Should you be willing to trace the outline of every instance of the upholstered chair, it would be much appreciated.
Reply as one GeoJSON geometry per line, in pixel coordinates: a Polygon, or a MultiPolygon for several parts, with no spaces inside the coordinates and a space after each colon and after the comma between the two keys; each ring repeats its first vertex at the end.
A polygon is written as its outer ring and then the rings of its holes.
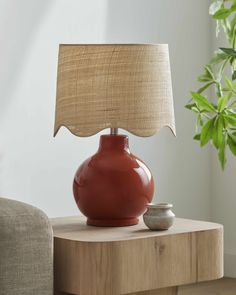
{"type": "Polygon", "coordinates": [[[53,250],[52,229],[47,216],[40,210],[24,203],[4,198],[0,198],[0,295],[53,295],[53,250]]]}

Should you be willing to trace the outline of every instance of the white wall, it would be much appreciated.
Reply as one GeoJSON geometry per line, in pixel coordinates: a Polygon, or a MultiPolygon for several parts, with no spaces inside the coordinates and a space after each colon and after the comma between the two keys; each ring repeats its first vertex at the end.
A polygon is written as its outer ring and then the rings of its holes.
{"type": "Polygon", "coordinates": [[[211,199],[212,209],[212,221],[220,223],[224,225],[224,231],[225,253],[225,275],[231,277],[236,277],[236,232],[235,228],[236,224],[236,213],[235,215],[236,207],[236,183],[235,179],[236,173],[235,157],[233,160],[233,156],[228,153],[228,162],[226,168],[224,172],[222,172],[216,160],[217,156],[214,151],[212,154],[212,195],[211,199]]]}
{"type": "Polygon", "coordinates": [[[29,0],[0,0],[0,38],[1,42],[0,55],[1,60],[0,73],[0,91],[1,95],[0,120],[0,195],[18,199],[35,205],[43,209],[51,216],[77,214],[78,211],[73,199],[71,189],[71,184],[74,173],[80,162],[94,152],[97,146],[98,137],[80,139],[73,136],[65,130],[61,132],[55,140],[53,134],[58,43],[74,43],[105,42],[105,35],[106,15],[107,11],[106,1],[86,0],[75,0],[71,1],[59,0],[52,1],[48,0],[33,1],[29,0]]]}
{"type": "MultiPolygon", "coordinates": [[[[236,173],[236,161],[235,157],[228,152],[227,155],[227,163],[224,173],[221,169],[219,164],[217,160],[217,156],[216,152],[212,150],[211,159],[212,163],[211,164],[212,169],[211,178],[211,197],[212,217],[212,221],[220,223],[224,225],[225,258],[225,276],[236,277],[236,232],[235,228],[236,224],[236,183],[235,179],[236,173]]],[[[212,49],[213,51],[220,47],[228,47],[228,43],[226,42],[225,37],[221,29],[221,33],[217,40],[214,33],[215,31],[215,22],[212,22],[212,49]]]]}
{"type": "Polygon", "coordinates": [[[77,138],[65,130],[61,130],[56,138],[52,138],[54,115],[55,89],[58,43],[130,42],[169,43],[178,138],[174,138],[169,130],[164,129],[156,136],[146,139],[130,136],[131,149],[150,166],[157,184],[156,200],[169,201],[174,203],[177,215],[191,218],[208,219],[210,215],[210,158],[208,149],[200,149],[192,139],[194,131],[194,116],[183,108],[189,96],[189,91],[196,88],[195,78],[201,70],[201,65],[208,61],[210,52],[209,34],[210,30],[208,11],[209,1],[203,0],[72,0],[43,0],[39,1],[25,0],[0,0],[0,35],[1,45],[0,90],[1,94],[0,123],[0,194],[36,205],[44,210],[51,216],[78,214],[72,197],[71,184],[74,173],[79,164],[97,149],[99,135],[88,138],[77,138]]]}

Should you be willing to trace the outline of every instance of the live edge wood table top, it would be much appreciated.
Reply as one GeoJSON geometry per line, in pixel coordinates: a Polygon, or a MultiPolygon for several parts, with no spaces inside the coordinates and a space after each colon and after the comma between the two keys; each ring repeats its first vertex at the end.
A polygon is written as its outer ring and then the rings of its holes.
{"type": "Polygon", "coordinates": [[[178,286],[202,281],[219,279],[223,276],[223,227],[218,224],[200,221],[176,218],[174,225],[168,231],[150,231],[141,221],[138,225],[127,227],[114,227],[108,228],[87,226],[84,216],[51,219],[54,233],[54,252],[55,294],[103,295],[135,294],[140,295],[177,295],[178,286]]]}

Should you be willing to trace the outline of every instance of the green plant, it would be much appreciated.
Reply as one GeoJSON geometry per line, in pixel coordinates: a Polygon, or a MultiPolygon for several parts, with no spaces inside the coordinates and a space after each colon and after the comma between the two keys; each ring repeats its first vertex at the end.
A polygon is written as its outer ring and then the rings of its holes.
{"type": "Polygon", "coordinates": [[[235,48],[236,44],[236,0],[219,0],[213,2],[208,11],[217,24],[216,33],[217,37],[221,27],[228,41],[228,48],[219,48],[209,63],[204,66],[204,73],[198,77],[198,81],[204,84],[195,92],[191,92],[192,97],[190,103],[185,106],[197,115],[196,125],[196,134],[194,137],[195,140],[199,140],[201,146],[205,146],[207,143],[211,142],[218,152],[218,157],[223,170],[226,163],[226,148],[228,147],[234,156],[236,156],[236,52],[235,48]],[[208,98],[205,94],[206,90],[211,87],[214,87],[214,97],[208,98]]]}

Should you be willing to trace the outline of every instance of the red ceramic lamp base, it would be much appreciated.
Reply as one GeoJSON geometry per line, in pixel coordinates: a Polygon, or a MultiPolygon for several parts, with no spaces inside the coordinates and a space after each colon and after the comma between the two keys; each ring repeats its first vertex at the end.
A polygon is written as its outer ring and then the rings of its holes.
{"type": "Polygon", "coordinates": [[[138,218],[134,218],[120,219],[110,219],[106,220],[100,219],[92,219],[88,218],[87,220],[87,224],[89,225],[101,227],[117,227],[130,226],[138,224],[139,220],[138,218]]]}
{"type": "Polygon", "coordinates": [[[139,216],[144,213],[147,203],[151,202],[153,195],[154,185],[152,176],[147,166],[130,152],[128,144],[128,137],[125,135],[102,135],[100,139],[100,144],[98,152],[83,163],[79,168],[74,179],[73,188],[75,200],[79,209],[88,219],[87,224],[97,226],[128,226],[137,224],[139,216]]]}

